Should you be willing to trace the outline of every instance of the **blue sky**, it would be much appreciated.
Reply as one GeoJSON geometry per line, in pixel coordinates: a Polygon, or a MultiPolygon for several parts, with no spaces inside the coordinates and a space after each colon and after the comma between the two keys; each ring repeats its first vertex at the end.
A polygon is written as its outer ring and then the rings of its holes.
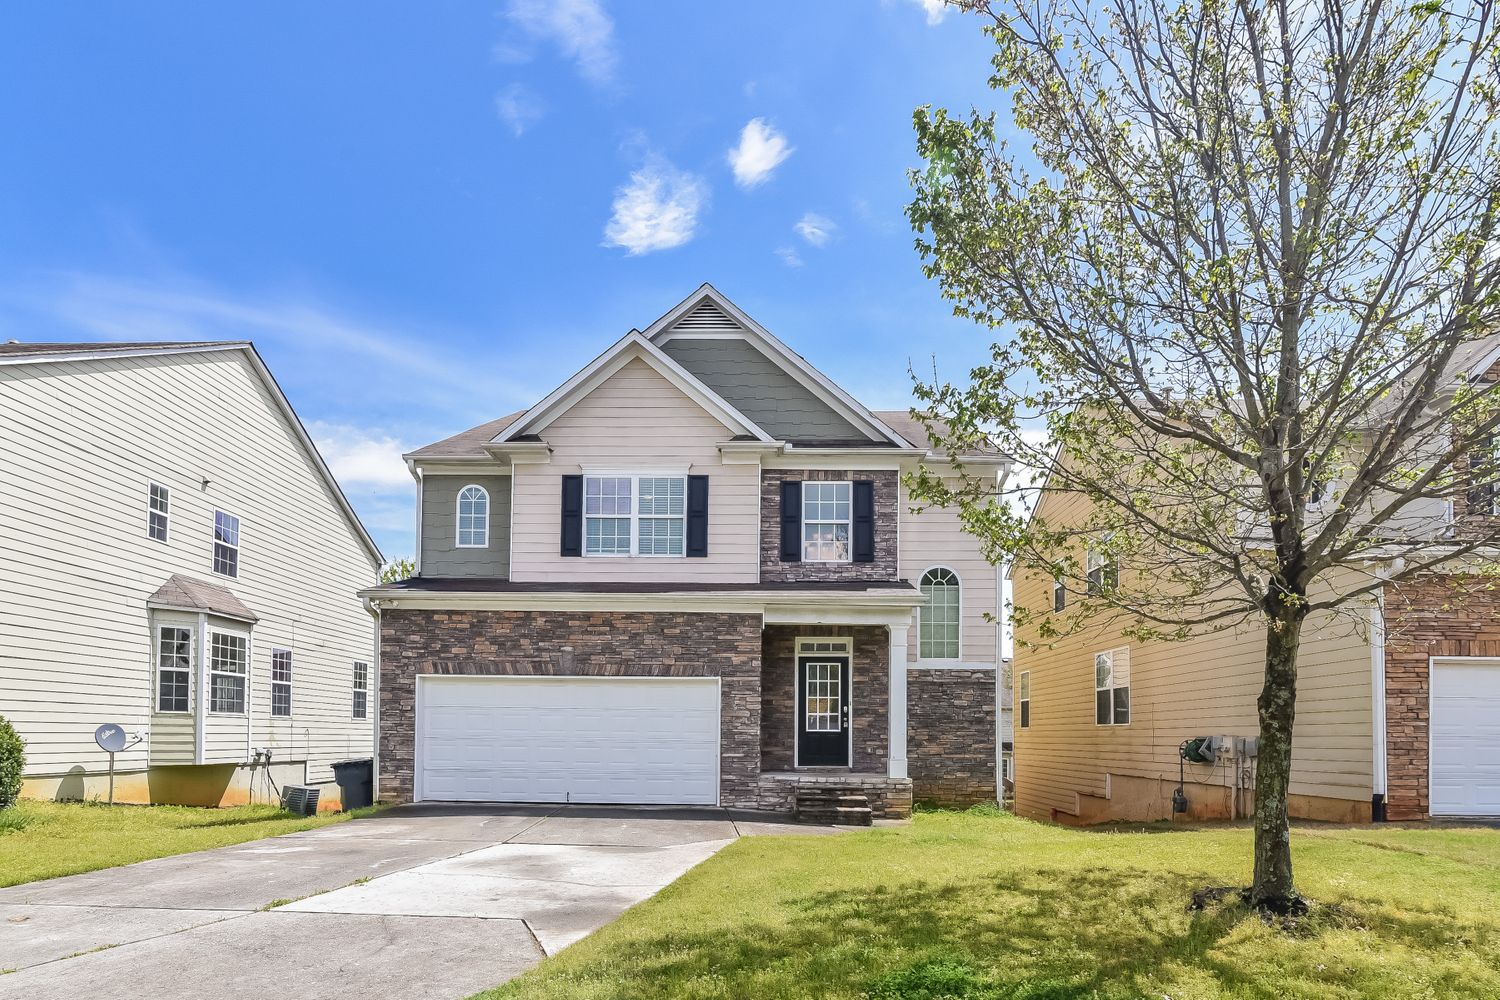
{"type": "Polygon", "coordinates": [[[908,365],[958,378],[987,355],[988,333],[956,318],[922,274],[902,212],[910,196],[904,171],[915,165],[910,114],[920,104],[995,106],[985,83],[991,49],[975,19],[916,0],[733,4],[504,0],[497,3],[113,3],[21,5],[7,13],[0,58],[0,340],[254,339],[389,558],[412,552],[412,487],[399,453],[534,402],[631,327],[642,327],[707,280],[870,406],[908,405],[908,365]]]}

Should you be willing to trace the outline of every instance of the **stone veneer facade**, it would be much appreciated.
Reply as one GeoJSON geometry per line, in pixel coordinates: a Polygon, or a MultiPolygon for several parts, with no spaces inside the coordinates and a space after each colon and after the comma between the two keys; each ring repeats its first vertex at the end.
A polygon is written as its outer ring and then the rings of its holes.
{"type": "Polygon", "coordinates": [[[721,803],[754,809],[759,803],[760,739],[761,620],[760,615],[717,613],[419,610],[387,610],[381,616],[381,671],[379,704],[380,800],[411,801],[414,785],[415,689],[418,675],[631,676],[714,677],[721,678],[721,803]]]}
{"type": "Polygon", "coordinates": [[[1418,820],[1428,818],[1430,656],[1500,657],[1500,593],[1486,588],[1486,582],[1472,577],[1434,575],[1385,586],[1385,670],[1386,674],[1387,818],[1391,820],[1418,820]]]}
{"type": "Polygon", "coordinates": [[[784,470],[762,470],[760,514],[761,519],[760,574],[762,582],[878,580],[894,580],[898,578],[898,559],[899,475],[895,470],[876,471],[784,470]],[[869,479],[874,485],[874,523],[875,549],[873,562],[830,563],[826,562],[782,562],[780,558],[780,533],[781,483],[785,481],[848,481],[869,479]]]}
{"type": "Polygon", "coordinates": [[[795,640],[800,637],[848,637],[853,639],[850,698],[853,753],[852,771],[886,775],[889,745],[889,638],[884,626],[799,626],[771,624],[765,627],[762,650],[761,711],[761,770],[766,771],[791,771],[794,766],[796,672],[795,667],[795,640]]]}
{"type": "Polygon", "coordinates": [[[915,668],[908,671],[908,768],[916,801],[944,806],[963,806],[996,801],[996,670],[983,668],[915,668]]]}

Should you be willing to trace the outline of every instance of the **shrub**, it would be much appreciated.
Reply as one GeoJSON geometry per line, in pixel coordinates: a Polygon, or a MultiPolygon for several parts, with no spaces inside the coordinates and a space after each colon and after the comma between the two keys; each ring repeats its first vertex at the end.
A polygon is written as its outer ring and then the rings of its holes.
{"type": "Polygon", "coordinates": [[[0,809],[6,808],[14,804],[20,794],[22,773],[24,766],[24,742],[9,721],[0,715],[0,809]]]}

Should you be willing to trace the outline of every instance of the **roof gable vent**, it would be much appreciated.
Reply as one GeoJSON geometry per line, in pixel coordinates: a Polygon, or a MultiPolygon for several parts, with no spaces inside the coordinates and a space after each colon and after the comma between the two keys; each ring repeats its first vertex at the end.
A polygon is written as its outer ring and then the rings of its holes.
{"type": "Polygon", "coordinates": [[[721,335],[741,335],[744,331],[718,305],[706,298],[675,323],[672,328],[673,333],[690,336],[721,335]]]}

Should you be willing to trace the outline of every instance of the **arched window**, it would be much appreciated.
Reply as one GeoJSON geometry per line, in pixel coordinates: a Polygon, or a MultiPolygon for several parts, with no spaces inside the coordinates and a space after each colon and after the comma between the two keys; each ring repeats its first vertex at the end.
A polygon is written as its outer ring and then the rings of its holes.
{"type": "Polygon", "coordinates": [[[956,574],[945,568],[933,568],[921,577],[920,588],[924,601],[919,610],[919,633],[918,654],[921,659],[957,659],[959,655],[960,613],[960,585],[956,574]]]}
{"type": "Polygon", "coordinates": [[[487,547],[489,519],[488,514],[488,492],[478,485],[467,485],[459,491],[457,501],[457,547],[487,547]]]}

